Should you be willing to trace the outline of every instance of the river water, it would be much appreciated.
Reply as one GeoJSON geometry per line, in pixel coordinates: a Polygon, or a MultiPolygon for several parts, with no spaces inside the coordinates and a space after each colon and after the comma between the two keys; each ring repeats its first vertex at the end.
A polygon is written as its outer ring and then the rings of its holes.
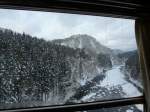
{"type": "Polygon", "coordinates": [[[127,80],[126,82],[125,75],[121,72],[120,68],[124,65],[121,65],[117,66],[113,66],[112,69],[111,69],[106,72],[106,76],[104,80],[100,83],[100,87],[101,86],[109,88],[115,86],[121,86],[123,90],[124,93],[126,94],[125,97],[134,97],[142,95],[141,91],[140,93],[139,91],[133,84],[128,82],[127,80]]]}

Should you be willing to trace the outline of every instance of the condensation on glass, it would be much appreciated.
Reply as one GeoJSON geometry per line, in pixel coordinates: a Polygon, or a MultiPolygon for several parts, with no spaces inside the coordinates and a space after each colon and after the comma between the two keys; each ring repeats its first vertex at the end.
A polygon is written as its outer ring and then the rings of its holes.
{"type": "MultiPolygon", "coordinates": [[[[137,50],[134,32],[134,20],[114,18],[93,16],[70,14],[60,13],[44,12],[32,11],[14,10],[0,9],[0,109],[32,107],[40,106],[55,105],[69,104],[114,99],[141,96],[142,94],[142,83],[137,50]]],[[[135,106],[126,106],[126,112],[133,112],[129,110],[132,110],[139,112],[141,111],[135,106]]],[[[102,108],[103,112],[108,111],[102,108]]],[[[114,112],[119,112],[119,109],[114,112]]]]}

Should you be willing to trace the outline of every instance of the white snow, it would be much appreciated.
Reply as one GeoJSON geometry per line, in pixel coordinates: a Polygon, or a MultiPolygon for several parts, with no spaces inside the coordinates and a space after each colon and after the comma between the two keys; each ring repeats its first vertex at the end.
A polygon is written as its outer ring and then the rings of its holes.
{"type": "Polygon", "coordinates": [[[60,43],[62,44],[60,45],[67,46],[66,43],[60,43]]]}
{"type": "Polygon", "coordinates": [[[99,74],[100,73],[101,73],[103,69],[100,69],[97,65],[96,68],[99,74]]]}
{"type": "Polygon", "coordinates": [[[140,87],[143,88],[142,84],[137,80],[135,80],[132,78],[130,78],[130,81],[140,87]]]}
{"type": "Polygon", "coordinates": [[[140,96],[141,94],[137,89],[135,86],[128,82],[127,84],[126,82],[126,84],[122,86],[123,90],[126,94],[126,97],[131,97],[140,96]]]}
{"type": "MultiPolygon", "coordinates": [[[[123,65],[115,66],[114,64],[114,66],[110,71],[109,69],[106,73],[106,76],[102,82],[98,83],[95,87],[99,87],[98,86],[107,88],[108,90],[115,86],[115,87],[120,86],[122,87],[123,91],[125,94],[125,95],[121,97],[134,97],[139,96],[143,93],[140,93],[136,87],[131,83],[127,81],[126,80],[124,74],[120,71],[120,67],[123,65]]],[[[81,100],[82,101],[87,102],[85,101],[90,101],[94,100],[94,102],[96,98],[99,97],[99,98],[102,97],[103,94],[105,94],[105,92],[101,92],[99,95],[97,92],[90,92],[90,93],[83,97],[81,100]]],[[[143,105],[136,105],[136,106],[139,110],[143,111],[143,105]]],[[[133,111],[132,107],[131,109],[126,110],[126,112],[133,112],[133,111]]],[[[84,80],[82,83],[85,84],[84,80]]]]}
{"type": "Polygon", "coordinates": [[[125,112],[133,112],[133,110],[128,110],[125,112]]]}
{"type": "Polygon", "coordinates": [[[119,68],[121,67],[119,66],[114,66],[110,71],[109,69],[106,73],[106,75],[105,79],[101,82],[101,86],[109,86],[107,85],[112,86],[114,86],[121,85],[127,82],[125,81],[124,77],[125,76],[121,73],[119,68]]]}
{"type": "MultiPolygon", "coordinates": [[[[90,72],[89,74],[88,71],[83,74],[81,79],[79,79],[79,82],[81,86],[84,86],[87,82],[92,80],[95,76],[93,75],[94,76],[90,76],[90,72]],[[91,77],[88,77],[89,76],[91,77]]],[[[103,69],[102,69],[97,66],[96,65],[96,69],[97,75],[96,76],[101,73],[103,69]]]]}
{"type": "Polygon", "coordinates": [[[87,95],[82,98],[82,101],[89,101],[89,100],[91,97],[96,95],[96,93],[91,93],[87,95]]]}
{"type": "Polygon", "coordinates": [[[104,80],[100,83],[100,86],[108,87],[119,86],[119,85],[123,88],[123,92],[126,93],[125,97],[133,97],[141,95],[141,94],[135,86],[125,80],[124,74],[120,71],[120,68],[122,65],[118,66],[114,66],[110,71],[109,69],[106,73],[106,76],[104,80]]]}
{"type": "Polygon", "coordinates": [[[136,105],[137,108],[142,111],[144,110],[143,107],[143,105],[141,104],[136,105]]]}
{"type": "Polygon", "coordinates": [[[86,76],[83,80],[80,80],[80,85],[82,86],[86,84],[87,80],[86,76]]]}
{"type": "Polygon", "coordinates": [[[79,39],[80,43],[79,41],[79,47],[81,50],[82,46],[82,41],[83,40],[79,39]]]}

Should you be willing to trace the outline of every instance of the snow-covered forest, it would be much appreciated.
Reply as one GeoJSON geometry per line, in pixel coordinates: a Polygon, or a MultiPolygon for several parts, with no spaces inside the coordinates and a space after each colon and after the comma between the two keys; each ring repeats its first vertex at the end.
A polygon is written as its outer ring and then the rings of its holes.
{"type": "MultiPolygon", "coordinates": [[[[142,95],[142,83],[139,64],[137,50],[128,52],[124,52],[120,50],[115,50],[107,47],[98,42],[95,38],[85,34],[83,35],[80,34],[71,36],[71,37],[63,39],[57,39],[50,41],[45,41],[47,40],[37,38],[24,33],[23,34],[15,32],[11,30],[1,28],[0,31],[0,109],[17,108],[51,105],[56,105],[78,103],[119,98],[133,97],[142,95]]],[[[142,105],[132,105],[130,106],[122,107],[118,108],[106,109],[95,110],[91,112],[142,112],[142,105]]]]}

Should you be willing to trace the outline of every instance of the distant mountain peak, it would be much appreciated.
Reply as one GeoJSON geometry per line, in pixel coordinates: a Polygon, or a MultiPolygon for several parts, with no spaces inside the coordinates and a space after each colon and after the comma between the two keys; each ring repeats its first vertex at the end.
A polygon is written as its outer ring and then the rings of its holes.
{"type": "Polygon", "coordinates": [[[54,43],[70,47],[76,49],[76,48],[85,49],[88,53],[93,54],[100,54],[98,53],[111,54],[112,52],[112,50],[103,45],[99,42],[93,37],[89,35],[85,34],[75,34],[77,35],[73,35],[67,38],[63,39],[58,39],[53,41],[54,43]]]}
{"type": "Polygon", "coordinates": [[[88,39],[97,40],[95,38],[87,34],[76,34],[69,37],[70,38],[79,38],[82,39],[80,38],[88,39]]]}

